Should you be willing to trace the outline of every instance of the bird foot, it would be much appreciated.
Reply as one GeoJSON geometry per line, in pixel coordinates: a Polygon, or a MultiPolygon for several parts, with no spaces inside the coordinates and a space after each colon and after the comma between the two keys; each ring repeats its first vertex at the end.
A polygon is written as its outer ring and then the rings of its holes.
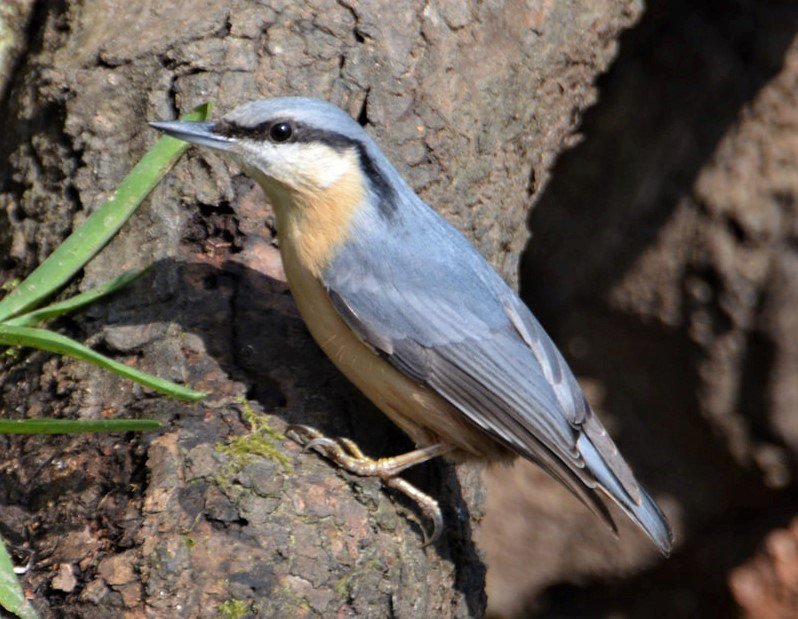
{"type": "Polygon", "coordinates": [[[393,457],[374,459],[367,457],[351,439],[341,437],[334,439],[328,438],[313,427],[302,425],[290,425],[285,434],[299,444],[306,450],[312,449],[345,470],[357,476],[380,478],[386,486],[402,493],[416,503],[420,510],[433,524],[432,534],[428,536],[426,530],[422,527],[425,539],[424,547],[434,543],[439,538],[443,528],[443,517],[437,501],[405,480],[396,476],[407,468],[448,452],[450,448],[444,445],[436,444],[393,457]]]}

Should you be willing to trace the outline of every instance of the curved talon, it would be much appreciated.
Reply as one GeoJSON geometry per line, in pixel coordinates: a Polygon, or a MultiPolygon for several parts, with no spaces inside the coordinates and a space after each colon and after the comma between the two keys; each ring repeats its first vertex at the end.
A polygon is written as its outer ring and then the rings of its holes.
{"type": "Polygon", "coordinates": [[[440,537],[442,533],[444,525],[444,519],[439,505],[437,501],[402,478],[397,477],[393,477],[384,480],[385,484],[393,489],[400,491],[413,501],[419,508],[425,516],[431,520],[433,525],[431,535],[428,536],[426,530],[421,526],[425,541],[422,547],[426,547],[435,543],[440,537]]]}
{"type": "Polygon", "coordinates": [[[318,453],[352,474],[364,477],[380,477],[386,486],[402,493],[417,505],[420,510],[432,523],[432,531],[429,536],[422,523],[420,527],[425,540],[422,548],[435,543],[440,538],[444,525],[443,515],[437,501],[402,478],[397,477],[398,473],[410,467],[450,451],[451,447],[441,444],[434,444],[395,457],[374,459],[365,455],[356,443],[345,437],[334,439],[326,437],[313,427],[302,425],[290,425],[284,433],[301,445],[304,452],[313,449],[318,453]]]}
{"type": "Polygon", "coordinates": [[[303,445],[303,450],[308,451],[318,446],[323,446],[328,447],[334,450],[341,448],[334,440],[326,437],[318,437],[311,440],[303,445]]]}
{"type": "Polygon", "coordinates": [[[285,435],[301,445],[308,441],[308,439],[322,438],[324,436],[317,430],[309,426],[298,424],[293,424],[286,427],[285,435]]]}
{"type": "Polygon", "coordinates": [[[438,511],[435,518],[432,519],[433,523],[433,531],[431,536],[427,537],[425,531],[425,538],[427,538],[425,542],[422,546],[422,548],[426,548],[427,546],[432,545],[439,539],[443,531],[444,525],[444,520],[442,514],[438,511]]]}

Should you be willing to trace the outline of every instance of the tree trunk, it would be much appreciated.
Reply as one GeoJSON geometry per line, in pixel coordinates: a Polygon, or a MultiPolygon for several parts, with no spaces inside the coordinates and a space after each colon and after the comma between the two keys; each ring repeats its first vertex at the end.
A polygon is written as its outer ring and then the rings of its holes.
{"type": "MultiPolygon", "coordinates": [[[[479,471],[433,462],[408,476],[443,502],[447,526],[445,538],[425,549],[413,507],[382,491],[377,481],[352,478],[276,435],[290,422],[309,423],[332,435],[349,435],[373,455],[396,455],[408,442],[341,377],[310,340],[282,279],[272,220],[252,182],[208,152],[191,151],[115,239],[87,268],[79,285],[85,289],[132,267],[153,266],[143,278],[111,300],[61,324],[63,329],[127,363],[209,392],[207,400],[192,406],[155,396],[110,374],[70,360],[32,352],[6,362],[2,378],[6,416],[155,417],[166,423],[164,431],[148,435],[5,439],[0,531],[10,542],[34,549],[34,564],[23,580],[45,615],[202,617],[245,612],[268,616],[480,616],[484,609],[484,568],[471,536],[483,510],[479,471]]],[[[290,94],[322,97],[343,106],[364,123],[415,189],[470,237],[511,282],[515,282],[519,253],[527,239],[525,215],[545,183],[554,157],[571,142],[580,112],[596,98],[592,82],[615,54],[617,36],[638,16],[639,2],[394,2],[201,0],[174,3],[112,0],[40,0],[34,6],[25,45],[1,106],[0,144],[6,156],[0,175],[2,265],[7,279],[30,272],[113,189],[156,135],[145,121],[168,118],[210,99],[220,114],[250,99],[290,94]]]]}

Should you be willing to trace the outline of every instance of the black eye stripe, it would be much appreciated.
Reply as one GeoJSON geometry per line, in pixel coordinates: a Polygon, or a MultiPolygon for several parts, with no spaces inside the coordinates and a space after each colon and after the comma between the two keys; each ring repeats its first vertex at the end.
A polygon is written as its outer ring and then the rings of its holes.
{"type": "Polygon", "coordinates": [[[253,126],[244,126],[226,121],[220,121],[214,129],[214,133],[225,137],[245,139],[262,140],[268,138],[272,128],[278,125],[291,124],[288,120],[276,120],[266,122],[253,126]]]}
{"type": "Polygon", "coordinates": [[[220,121],[214,129],[214,133],[225,137],[245,139],[281,141],[273,139],[272,132],[277,126],[288,125],[292,128],[290,141],[305,143],[317,142],[328,146],[340,152],[348,148],[356,147],[359,142],[335,132],[322,130],[286,119],[275,119],[253,126],[242,126],[226,121],[220,121]]]}
{"type": "Polygon", "coordinates": [[[348,137],[336,132],[316,128],[285,118],[279,118],[250,127],[245,127],[221,120],[214,129],[214,133],[226,137],[275,142],[270,136],[272,128],[280,124],[289,124],[292,128],[291,137],[281,143],[316,143],[323,144],[339,152],[354,148],[360,161],[362,168],[374,191],[379,197],[379,207],[384,216],[391,217],[396,209],[396,194],[391,184],[384,176],[369,154],[363,141],[348,137]]]}

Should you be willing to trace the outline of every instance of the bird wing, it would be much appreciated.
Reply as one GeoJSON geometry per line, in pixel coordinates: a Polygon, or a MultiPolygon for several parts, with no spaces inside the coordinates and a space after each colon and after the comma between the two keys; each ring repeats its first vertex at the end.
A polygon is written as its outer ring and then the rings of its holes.
{"type": "MultiPolygon", "coordinates": [[[[575,448],[576,434],[573,425],[558,403],[555,391],[531,349],[519,337],[508,319],[492,324],[474,313],[464,302],[454,303],[438,288],[416,289],[398,282],[384,286],[378,291],[372,291],[370,286],[354,287],[351,277],[346,288],[328,286],[328,293],[335,308],[354,331],[399,370],[416,381],[430,387],[456,406],[477,426],[525,455],[542,443],[562,458],[578,458],[575,448]]],[[[576,421],[578,414],[569,415],[576,421]]]]}
{"type": "Polygon", "coordinates": [[[538,464],[567,487],[614,528],[605,507],[592,490],[601,488],[653,537],[664,553],[670,546],[670,533],[660,512],[637,483],[629,467],[587,403],[575,379],[559,351],[525,305],[462,236],[449,233],[444,239],[426,239],[417,252],[397,247],[397,238],[383,245],[376,256],[372,245],[355,241],[340,252],[321,277],[333,305],[351,329],[405,375],[437,392],[466,416],[468,420],[511,449],[538,464]]]}

